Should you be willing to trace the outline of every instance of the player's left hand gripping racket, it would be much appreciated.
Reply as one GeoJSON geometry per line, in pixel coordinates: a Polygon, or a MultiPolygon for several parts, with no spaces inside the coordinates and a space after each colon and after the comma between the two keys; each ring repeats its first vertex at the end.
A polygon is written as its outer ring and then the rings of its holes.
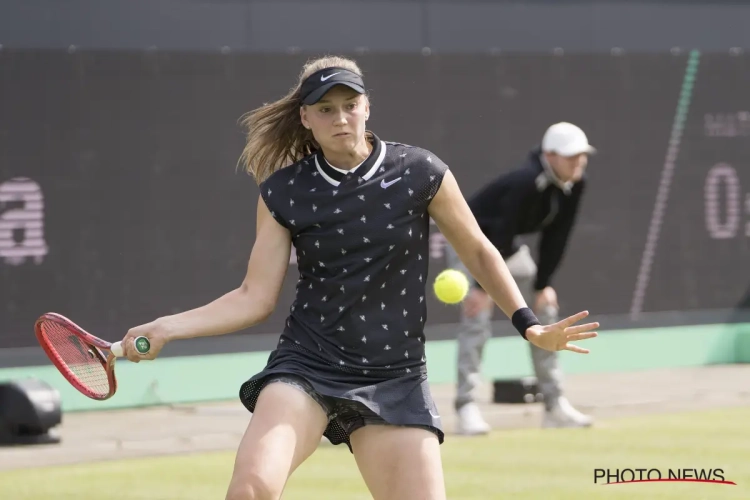
{"type": "MultiPolygon", "coordinates": [[[[97,400],[106,400],[115,394],[117,386],[114,370],[116,358],[124,356],[124,352],[120,342],[110,343],[90,334],[67,318],[57,313],[45,313],[35,323],[35,331],[37,339],[51,361],[72,386],[87,397],[97,400]]],[[[134,346],[142,355],[150,351],[150,341],[145,337],[136,337],[134,346]]]]}

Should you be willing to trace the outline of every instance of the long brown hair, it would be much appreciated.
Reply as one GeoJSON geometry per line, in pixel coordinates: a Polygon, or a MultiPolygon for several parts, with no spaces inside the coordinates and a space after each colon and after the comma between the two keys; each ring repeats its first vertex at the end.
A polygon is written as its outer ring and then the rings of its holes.
{"type": "Polygon", "coordinates": [[[319,146],[313,137],[312,132],[304,127],[301,122],[299,109],[301,105],[300,88],[303,81],[314,72],[330,67],[342,67],[362,76],[361,70],[353,60],[337,56],[328,56],[308,61],[303,67],[296,85],[282,98],[272,103],[264,105],[246,114],[241,118],[240,123],[247,131],[247,142],[240,159],[247,173],[254,176],[259,184],[276,171],[297,161],[318,150],[319,146]]]}

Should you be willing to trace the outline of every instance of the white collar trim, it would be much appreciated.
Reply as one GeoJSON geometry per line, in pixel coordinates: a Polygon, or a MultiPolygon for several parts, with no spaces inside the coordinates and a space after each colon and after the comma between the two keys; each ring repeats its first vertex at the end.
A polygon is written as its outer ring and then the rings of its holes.
{"type": "Polygon", "coordinates": [[[381,141],[381,150],[379,155],[377,159],[370,170],[362,177],[364,180],[368,180],[375,174],[377,170],[381,165],[385,157],[387,147],[385,142],[381,141]]]}
{"type": "MultiPolygon", "coordinates": [[[[376,172],[381,165],[385,157],[387,144],[383,141],[380,141],[381,146],[381,150],[378,157],[369,171],[365,173],[362,177],[365,180],[369,180],[376,172]]],[[[321,167],[318,161],[318,155],[315,155],[315,166],[320,175],[328,182],[334,186],[339,186],[340,182],[329,176],[321,167]]],[[[326,161],[329,166],[342,173],[349,173],[358,169],[366,160],[365,160],[353,169],[349,171],[342,170],[331,165],[326,161]]]]}

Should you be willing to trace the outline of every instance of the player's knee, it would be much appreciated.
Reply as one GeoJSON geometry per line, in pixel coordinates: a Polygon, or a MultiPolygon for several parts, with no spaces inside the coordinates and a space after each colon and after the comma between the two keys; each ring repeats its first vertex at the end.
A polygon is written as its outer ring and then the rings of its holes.
{"type": "Polygon", "coordinates": [[[257,475],[247,475],[240,478],[233,478],[227,491],[226,500],[276,500],[280,498],[280,491],[277,491],[270,482],[257,475]]]}

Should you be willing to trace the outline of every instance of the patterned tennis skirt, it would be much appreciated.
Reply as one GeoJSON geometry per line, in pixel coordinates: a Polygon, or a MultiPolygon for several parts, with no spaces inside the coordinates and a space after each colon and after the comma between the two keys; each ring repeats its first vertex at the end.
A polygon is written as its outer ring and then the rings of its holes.
{"type": "Polygon", "coordinates": [[[256,403],[261,391],[268,383],[278,381],[293,385],[307,393],[322,406],[329,419],[324,435],[334,446],[345,442],[351,451],[350,435],[361,426],[375,424],[405,426],[423,428],[434,433],[442,445],[444,437],[439,415],[428,385],[426,369],[390,377],[382,374],[378,377],[368,376],[324,361],[299,345],[292,348],[281,348],[271,352],[266,368],[241,385],[239,396],[243,404],[250,412],[254,412],[256,403]]]}

